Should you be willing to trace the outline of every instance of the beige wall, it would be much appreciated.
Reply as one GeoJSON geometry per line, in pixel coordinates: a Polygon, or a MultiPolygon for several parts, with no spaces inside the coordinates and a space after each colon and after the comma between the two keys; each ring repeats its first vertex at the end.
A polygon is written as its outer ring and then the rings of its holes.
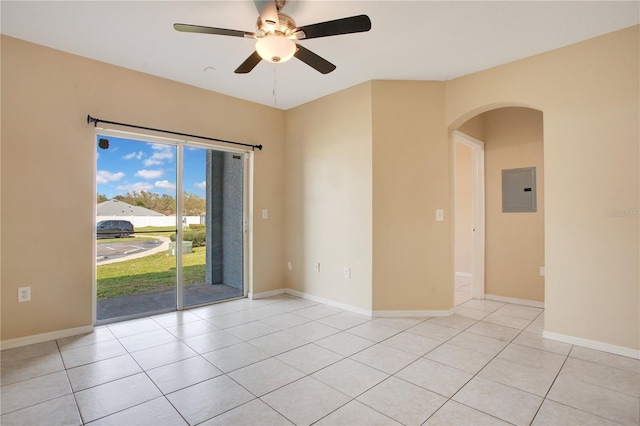
{"type": "Polygon", "coordinates": [[[539,267],[544,265],[544,174],[543,151],[543,124],[541,111],[526,108],[501,108],[484,113],[485,172],[485,294],[535,301],[544,301],[544,278],[539,275],[539,267]],[[536,167],[537,209],[536,213],[502,213],[502,170],[523,167],[536,167]]]}
{"type": "Polygon", "coordinates": [[[445,84],[440,82],[373,81],[373,311],[419,310],[442,310],[451,308],[453,303],[453,247],[451,238],[453,219],[451,184],[452,160],[444,119],[445,84]],[[440,208],[444,209],[445,221],[435,222],[435,211],[440,208]]]}
{"type": "Polygon", "coordinates": [[[254,293],[281,288],[284,281],[283,259],[284,167],[285,112],[72,55],[2,36],[2,87],[1,114],[3,119],[1,172],[2,228],[1,250],[2,340],[73,328],[91,324],[94,228],[95,178],[95,157],[94,128],[86,124],[86,114],[109,120],[126,122],[264,145],[264,150],[255,154],[254,211],[269,207],[269,220],[256,219],[254,223],[254,293]],[[17,287],[32,286],[31,303],[17,303],[17,287]]]}
{"type": "Polygon", "coordinates": [[[455,144],[455,260],[455,272],[463,274],[472,274],[472,262],[473,218],[472,211],[473,181],[472,174],[473,170],[472,159],[472,147],[459,142],[455,144]]]}
{"type": "Polygon", "coordinates": [[[403,82],[373,81],[287,111],[286,180],[286,261],[292,261],[294,270],[287,272],[287,287],[359,308],[377,311],[450,309],[453,300],[451,243],[447,239],[453,212],[448,210],[446,222],[435,223],[435,208],[447,208],[450,201],[448,188],[450,161],[436,161],[444,155],[448,160],[448,145],[443,120],[444,84],[433,82],[403,82]],[[344,266],[352,266],[352,279],[346,280],[342,275],[344,266]],[[322,266],[319,274],[313,267],[318,261],[322,266]]]}
{"type": "Polygon", "coordinates": [[[476,116],[463,123],[457,130],[480,141],[484,141],[484,119],[482,113],[476,116]]]}
{"type": "Polygon", "coordinates": [[[290,260],[294,270],[287,272],[286,287],[312,295],[371,311],[372,295],[372,206],[371,83],[365,83],[287,111],[286,120],[287,139],[285,156],[286,182],[284,189],[286,196],[286,258],[279,264],[284,265],[290,260]],[[343,277],[344,267],[351,267],[351,279],[343,277]],[[315,271],[315,263],[320,263],[320,272],[315,271]]]}
{"type": "Polygon", "coordinates": [[[373,310],[414,310],[447,309],[453,305],[453,148],[448,133],[475,115],[503,106],[527,106],[544,113],[546,331],[640,350],[639,216],[611,217],[606,210],[637,212],[640,197],[638,26],[444,83],[375,81],[286,112],[275,110],[3,37],[2,56],[2,283],[2,339],[90,324],[93,223],[93,131],[84,121],[86,114],[262,144],[266,150],[256,154],[255,209],[270,208],[269,220],[255,220],[255,292],[288,286],[365,308],[369,299],[373,310]],[[354,277],[346,283],[305,275],[315,261],[321,262],[321,277],[351,265],[354,277]],[[75,212],[79,219],[75,224],[54,229],[38,220],[44,208],[56,220],[75,212]],[[32,285],[34,302],[18,305],[15,300],[17,286],[32,285]],[[332,169],[341,150],[330,137],[344,144],[344,152],[362,154],[363,161],[339,158],[335,181],[332,169]],[[367,256],[371,256],[371,291],[357,273],[366,274],[367,256]],[[445,208],[445,222],[435,222],[435,208],[445,208]],[[312,229],[311,223],[331,232],[327,240],[312,229]],[[291,256],[295,270],[285,278],[285,262],[291,256]],[[46,249],[64,240],[64,251],[46,249]],[[338,239],[332,227],[349,235],[338,239]],[[351,213],[340,202],[347,203],[358,212],[351,213]],[[354,113],[346,118],[333,109],[354,113]],[[321,136],[312,135],[305,125],[317,130],[321,136]],[[371,205],[369,223],[365,210],[371,205]],[[283,234],[288,252],[283,252],[283,234]]]}
{"type": "Polygon", "coordinates": [[[499,67],[447,82],[446,123],[452,129],[479,113],[501,106],[532,106],[544,113],[545,223],[545,330],[551,332],[640,350],[639,282],[639,220],[637,214],[618,217],[606,216],[606,210],[637,211],[639,204],[639,66],[639,26],[630,28],[499,67]]]}

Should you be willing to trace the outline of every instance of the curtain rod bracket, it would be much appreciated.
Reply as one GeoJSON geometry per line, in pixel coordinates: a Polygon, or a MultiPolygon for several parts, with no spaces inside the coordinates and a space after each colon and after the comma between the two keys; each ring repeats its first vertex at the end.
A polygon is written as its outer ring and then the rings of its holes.
{"type": "Polygon", "coordinates": [[[195,138],[224,143],[248,147],[255,151],[256,148],[261,151],[264,147],[261,145],[254,145],[232,141],[184,133],[148,127],[117,122],[98,119],[87,115],[87,124],[93,123],[95,128],[99,122],[121,126],[153,131],[175,135],[195,138]]]}

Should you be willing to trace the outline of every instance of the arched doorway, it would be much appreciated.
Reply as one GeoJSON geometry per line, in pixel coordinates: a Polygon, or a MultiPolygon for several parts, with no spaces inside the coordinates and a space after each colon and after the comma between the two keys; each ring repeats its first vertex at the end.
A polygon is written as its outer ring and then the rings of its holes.
{"type": "MultiPolygon", "coordinates": [[[[455,246],[456,260],[461,258],[460,251],[472,251],[475,265],[468,266],[467,271],[459,271],[460,265],[456,262],[456,274],[458,278],[463,272],[471,275],[473,297],[537,306],[543,306],[544,298],[544,175],[543,116],[541,111],[524,106],[500,106],[493,108],[484,108],[451,129],[484,142],[484,196],[476,194],[473,202],[463,203],[456,199],[456,216],[460,216],[458,207],[467,208],[474,204],[473,223],[470,230],[468,224],[455,227],[455,246]],[[504,203],[509,203],[510,192],[503,190],[503,174],[513,170],[533,170],[535,177],[534,184],[523,188],[527,196],[534,195],[535,209],[512,211],[504,208],[504,203]],[[473,231],[482,231],[483,227],[485,231],[484,246],[458,247],[466,240],[459,237],[464,233],[472,234],[466,241],[474,241],[473,231]],[[478,205],[478,197],[485,202],[478,205]]],[[[461,165],[456,164],[454,155],[454,174],[458,177],[466,174],[455,169],[461,165]]],[[[455,154],[457,133],[452,133],[452,142],[455,154]]],[[[474,171],[470,170],[467,175],[473,176],[474,171]]],[[[473,178],[476,184],[479,176],[473,178]]]]}

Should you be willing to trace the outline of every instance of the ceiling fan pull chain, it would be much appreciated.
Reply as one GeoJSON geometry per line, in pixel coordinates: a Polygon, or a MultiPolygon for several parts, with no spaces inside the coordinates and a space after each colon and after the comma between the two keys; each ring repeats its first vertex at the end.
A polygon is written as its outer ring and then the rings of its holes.
{"type": "Polygon", "coordinates": [[[272,93],[274,100],[274,107],[277,107],[276,87],[276,70],[274,66],[273,69],[273,86],[272,93]]]}

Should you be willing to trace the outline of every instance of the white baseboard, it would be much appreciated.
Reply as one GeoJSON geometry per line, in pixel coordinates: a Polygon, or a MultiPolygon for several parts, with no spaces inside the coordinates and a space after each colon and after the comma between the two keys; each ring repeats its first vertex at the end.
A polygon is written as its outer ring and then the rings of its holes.
{"type": "Polygon", "coordinates": [[[355,306],[335,301],[306,293],[291,289],[285,289],[285,293],[298,297],[341,309],[351,312],[370,317],[372,316],[372,311],[355,306]]]}
{"type": "Polygon", "coordinates": [[[276,290],[254,293],[249,292],[246,296],[250,299],[260,299],[274,296],[278,295],[283,294],[285,293],[285,289],[276,289],[276,290]]]}
{"type": "Polygon", "coordinates": [[[341,309],[358,314],[373,317],[435,317],[450,316],[454,313],[453,309],[445,310],[392,310],[386,310],[374,311],[365,309],[352,305],[346,304],[329,299],[324,298],[303,292],[287,288],[284,293],[298,297],[341,309]]]}
{"type": "Polygon", "coordinates": [[[373,311],[373,316],[376,317],[441,317],[450,316],[454,314],[453,308],[448,310],[427,310],[411,311],[407,310],[395,311],[385,311],[387,310],[379,311],[373,311]]]}
{"type": "Polygon", "coordinates": [[[49,341],[93,332],[94,328],[93,325],[88,325],[79,327],[34,335],[11,339],[4,340],[0,342],[0,349],[2,350],[15,348],[49,341]]]}
{"type": "Polygon", "coordinates": [[[485,294],[485,299],[502,302],[507,303],[515,304],[532,307],[540,308],[544,308],[544,302],[541,302],[524,299],[500,296],[488,294],[485,294]]]}
{"type": "Polygon", "coordinates": [[[464,272],[455,272],[455,276],[464,277],[472,278],[472,273],[464,272]]]}
{"type": "Polygon", "coordinates": [[[636,359],[640,359],[640,350],[620,346],[598,341],[596,341],[549,331],[543,331],[543,338],[588,348],[610,353],[636,359]]]}

